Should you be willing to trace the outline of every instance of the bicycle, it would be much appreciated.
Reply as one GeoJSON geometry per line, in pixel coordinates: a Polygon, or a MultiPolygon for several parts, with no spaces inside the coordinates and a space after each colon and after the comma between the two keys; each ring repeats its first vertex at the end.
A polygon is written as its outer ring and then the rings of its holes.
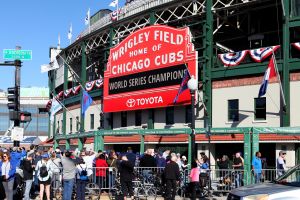
{"type": "Polygon", "coordinates": [[[134,196],[136,199],[140,199],[140,197],[142,197],[148,199],[148,197],[151,197],[155,200],[157,196],[157,190],[153,183],[146,183],[142,181],[138,180],[135,181],[133,181],[134,185],[134,196]]]}

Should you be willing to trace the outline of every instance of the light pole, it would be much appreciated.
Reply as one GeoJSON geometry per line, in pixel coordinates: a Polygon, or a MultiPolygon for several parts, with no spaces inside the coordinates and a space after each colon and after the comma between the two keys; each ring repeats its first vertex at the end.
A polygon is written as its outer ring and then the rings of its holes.
{"type": "MultiPolygon", "coordinates": [[[[191,76],[191,77],[187,84],[190,91],[191,97],[191,116],[192,114],[191,123],[191,157],[193,160],[196,156],[195,145],[195,92],[198,88],[198,83],[194,76],[191,76]]],[[[191,159],[190,163],[192,161],[191,159]]]]}

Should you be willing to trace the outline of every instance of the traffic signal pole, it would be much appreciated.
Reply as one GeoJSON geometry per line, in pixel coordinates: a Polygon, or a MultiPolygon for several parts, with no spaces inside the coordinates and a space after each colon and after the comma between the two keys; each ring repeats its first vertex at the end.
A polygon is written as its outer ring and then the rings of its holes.
{"type": "MultiPolygon", "coordinates": [[[[0,63],[0,66],[15,66],[15,91],[14,93],[15,97],[14,104],[15,102],[14,112],[15,110],[14,116],[16,116],[17,114],[18,117],[14,117],[14,127],[19,127],[20,125],[20,118],[19,120],[20,110],[20,84],[21,70],[22,62],[19,60],[15,60],[13,61],[9,61],[4,63],[0,63]]],[[[20,141],[13,141],[14,146],[18,146],[17,147],[20,145],[20,141]]]]}
{"type": "MultiPolygon", "coordinates": [[[[20,80],[21,66],[21,62],[20,60],[16,60],[14,61],[15,71],[15,80],[16,96],[16,107],[15,111],[20,112],[20,80]]],[[[21,120],[17,119],[13,121],[15,126],[20,126],[20,121],[21,120]]]]}
{"type": "MultiPolygon", "coordinates": [[[[16,99],[17,101],[16,105],[16,109],[17,113],[20,113],[20,85],[21,69],[21,62],[20,60],[16,60],[14,61],[15,69],[15,86],[17,95],[16,99]]],[[[15,127],[19,127],[20,125],[20,120],[19,118],[14,120],[14,125],[15,127]]],[[[17,147],[21,146],[20,145],[20,141],[13,141],[13,145],[17,147]]]]}

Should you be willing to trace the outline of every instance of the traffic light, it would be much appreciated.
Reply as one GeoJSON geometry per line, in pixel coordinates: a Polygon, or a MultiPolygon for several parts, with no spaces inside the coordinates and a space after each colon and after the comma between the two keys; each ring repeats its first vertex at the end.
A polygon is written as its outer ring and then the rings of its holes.
{"type": "Polygon", "coordinates": [[[18,96],[19,98],[18,88],[16,87],[11,87],[7,89],[8,94],[7,96],[8,102],[7,107],[8,105],[8,109],[18,111],[18,96]]]}
{"type": "Polygon", "coordinates": [[[21,123],[28,122],[32,121],[31,120],[31,113],[30,112],[22,111],[20,113],[20,118],[19,119],[21,123]]]}

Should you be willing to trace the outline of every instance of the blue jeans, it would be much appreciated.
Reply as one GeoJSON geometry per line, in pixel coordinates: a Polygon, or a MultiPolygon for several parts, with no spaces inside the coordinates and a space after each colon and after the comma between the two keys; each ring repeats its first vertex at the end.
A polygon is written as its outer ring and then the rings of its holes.
{"type": "Polygon", "coordinates": [[[77,200],[85,200],[85,190],[87,181],[83,181],[78,179],[76,181],[76,192],[77,200]]]}
{"type": "Polygon", "coordinates": [[[151,170],[147,169],[145,169],[142,171],[143,177],[145,182],[148,183],[151,175],[150,176],[151,170]]]}
{"type": "Polygon", "coordinates": [[[242,173],[240,172],[236,172],[235,177],[235,187],[237,188],[241,186],[242,177],[242,173]]]}
{"type": "Polygon", "coordinates": [[[26,186],[24,194],[24,200],[30,200],[30,196],[29,198],[30,194],[30,192],[33,181],[34,180],[27,180],[25,181],[26,185],[26,186]]]}
{"type": "Polygon", "coordinates": [[[255,184],[260,183],[261,179],[261,173],[255,173],[254,178],[255,176],[255,184]]]}
{"type": "Polygon", "coordinates": [[[115,177],[116,179],[114,172],[115,171],[110,171],[109,174],[109,187],[112,188],[115,186],[115,177]]]}
{"type": "Polygon", "coordinates": [[[64,184],[63,189],[64,187],[63,192],[63,200],[71,200],[73,189],[74,183],[74,179],[68,179],[63,181],[64,184]]]}

